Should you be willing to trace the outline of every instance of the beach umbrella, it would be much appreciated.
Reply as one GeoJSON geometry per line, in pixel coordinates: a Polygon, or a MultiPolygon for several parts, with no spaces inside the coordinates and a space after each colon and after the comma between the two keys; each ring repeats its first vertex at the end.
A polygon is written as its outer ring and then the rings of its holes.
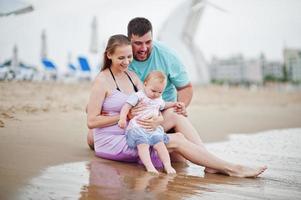
{"type": "Polygon", "coordinates": [[[0,17],[5,16],[13,15],[17,15],[27,13],[33,11],[34,9],[32,5],[26,2],[18,0],[0,0],[0,17]]]}
{"type": "Polygon", "coordinates": [[[11,70],[15,72],[16,73],[17,73],[19,69],[18,70],[19,64],[18,53],[18,49],[17,45],[14,45],[13,50],[12,60],[11,65],[11,70]]]}
{"type": "Polygon", "coordinates": [[[46,58],[47,58],[47,40],[46,31],[44,30],[42,30],[41,37],[41,51],[40,53],[41,59],[46,58]]]}
{"type": "Polygon", "coordinates": [[[94,16],[92,21],[91,28],[91,35],[90,48],[90,52],[96,54],[98,53],[99,46],[98,45],[98,25],[97,18],[98,17],[94,16]]]}

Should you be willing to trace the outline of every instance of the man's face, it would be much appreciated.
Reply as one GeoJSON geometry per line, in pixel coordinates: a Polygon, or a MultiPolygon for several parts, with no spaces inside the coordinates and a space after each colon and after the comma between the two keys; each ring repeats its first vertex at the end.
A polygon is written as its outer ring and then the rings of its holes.
{"type": "Polygon", "coordinates": [[[144,35],[140,37],[136,35],[132,35],[131,37],[131,41],[133,52],[134,59],[135,59],[138,61],[145,61],[150,56],[152,48],[152,34],[150,30],[149,32],[144,35]]]}

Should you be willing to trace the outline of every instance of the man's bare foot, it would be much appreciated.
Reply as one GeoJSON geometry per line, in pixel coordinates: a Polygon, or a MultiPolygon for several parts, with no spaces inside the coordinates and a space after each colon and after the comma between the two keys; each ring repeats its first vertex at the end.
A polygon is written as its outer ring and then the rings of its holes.
{"type": "Polygon", "coordinates": [[[227,174],[230,176],[238,177],[253,178],[257,177],[258,176],[262,173],[267,169],[267,166],[253,168],[245,166],[240,165],[236,165],[234,169],[230,170],[229,170],[227,174]]]}
{"type": "Polygon", "coordinates": [[[164,168],[167,174],[176,174],[176,173],[175,169],[171,166],[165,166],[164,168]]]}

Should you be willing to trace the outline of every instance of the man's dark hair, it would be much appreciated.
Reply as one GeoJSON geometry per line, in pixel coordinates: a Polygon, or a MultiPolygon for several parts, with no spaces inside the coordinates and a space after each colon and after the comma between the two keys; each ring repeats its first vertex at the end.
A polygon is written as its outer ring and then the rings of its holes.
{"type": "Polygon", "coordinates": [[[128,32],[128,36],[130,39],[132,35],[136,35],[140,37],[144,35],[150,31],[152,32],[152,26],[151,22],[147,19],[142,17],[135,17],[137,18],[133,18],[128,24],[128,28],[127,26],[128,32]]]}

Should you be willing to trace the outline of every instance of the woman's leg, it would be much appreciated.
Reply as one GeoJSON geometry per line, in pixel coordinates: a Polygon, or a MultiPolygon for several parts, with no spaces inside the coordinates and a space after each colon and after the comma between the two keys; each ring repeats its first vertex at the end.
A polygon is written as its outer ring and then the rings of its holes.
{"type": "Polygon", "coordinates": [[[164,166],[164,168],[167,174],[171,174],[176,173],[175,169],[171,166],[171,162],[170,158],[169,153],[164,143],[162,142],[158,142],[158,143],[153,146],[153,147],[157,152],[159,156],[159,157],[162,162],[164,166]]]}
{"type": "Polygon", "coordinates": [[[256,177],[260,174],[265,171],[267,167],[264,166],[262,167],[253,168],[246,166],[234,164],[221,159],[212,154],[208,151],[202,146],[194,144],[185,138],[183,134],[179,133],[171,134],[169,136],[170,141],[167,145],[170,151],[175,151],[179,153],[187,159],[195,164],[200,165],[219,172],[230,176],[241,177],[256,177]]]}
{"type": "Polygon", "coordinates": [[[156,169],[152,163],[150,155],[149,146],[148,144],[139,144],[138,146],[137,144],[138,153],[139,157],[144,165],[147,171],[150,172],[158,174],[159,173],[156,169]]]}

